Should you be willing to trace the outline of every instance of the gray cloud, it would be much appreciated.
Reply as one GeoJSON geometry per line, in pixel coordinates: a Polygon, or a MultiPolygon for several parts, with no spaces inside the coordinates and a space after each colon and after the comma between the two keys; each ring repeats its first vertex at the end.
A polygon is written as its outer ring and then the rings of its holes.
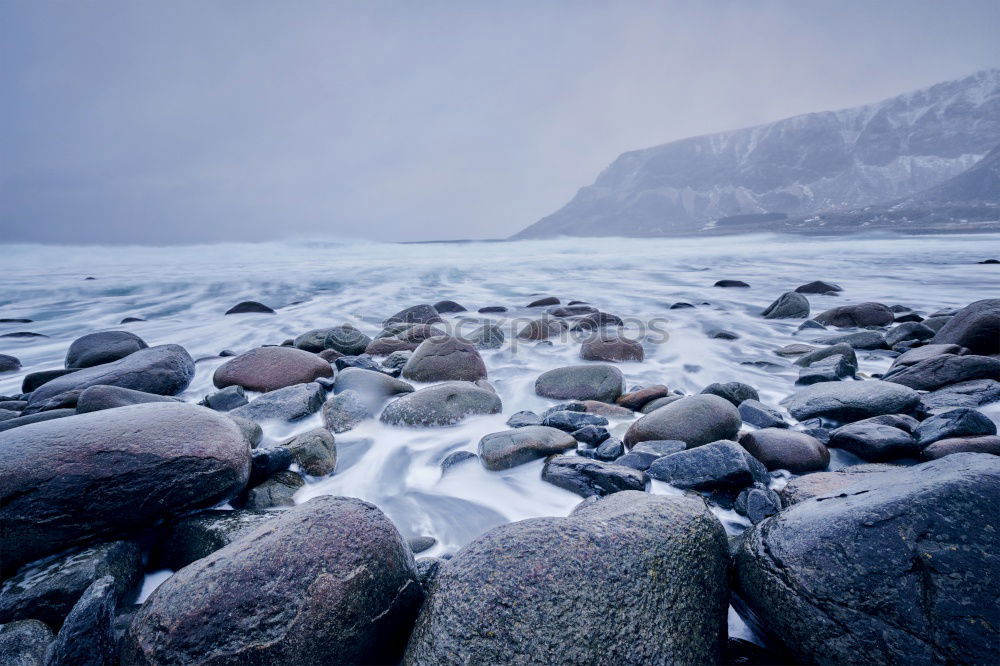
{"type": "Polygon", "coordinates": [[[386,240],[505,237],[559,207],[621,152],[692,135],[755,124],[803,112],[856,105],[1000,64],[1000,4],[993,2],[510,2],[264,2],[244,0],[163,2],[111,1],[89,3],[0,0],[0,241],[163,243],[281,238],[361,236],[386,240]]]}

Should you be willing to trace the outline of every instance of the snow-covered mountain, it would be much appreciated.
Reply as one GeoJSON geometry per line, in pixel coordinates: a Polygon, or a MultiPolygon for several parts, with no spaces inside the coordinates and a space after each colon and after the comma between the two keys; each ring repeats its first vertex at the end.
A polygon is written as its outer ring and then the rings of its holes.
{"type": "Polygon", "coordinates": [[[588,236],[650,236],[692,233],[725,225],[725,219],[763,221],[805,217],[821,211],[849,210],[888,201],[899,200],[939,184],[970,169],[1000,142],[1000,69],[992,69],[862,107],[802,115],[759,126],[686,139],[621,155],[589,186],[582,188],[566,206],[520,232],[514,238],[538,238],[565,235],[588,236]]]}

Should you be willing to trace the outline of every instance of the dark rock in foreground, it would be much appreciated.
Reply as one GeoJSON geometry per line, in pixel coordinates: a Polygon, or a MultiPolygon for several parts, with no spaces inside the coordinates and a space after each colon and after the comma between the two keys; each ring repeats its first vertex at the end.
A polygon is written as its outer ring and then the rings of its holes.
{"type": "Polygon", "coordinates": [[[739,442],[751,455],[765,465],[768,470],[785,469],[794,474],[801,474],[825,470],[829,463],[830,456],[826,446],[814,437],[804,433],[781,428],[763,428],[743,435],[739,442]]]}
{"type": "Polygon", "coordinates": [[[735,442],[722,440],[662,457],[653,462],[648,471],[651,477],[682,489],[700,490],[739,489],[757,483],[766,484],[769,480],[766,468],[745,449],[735,442]]]}
{"type": "Polygon", "coordinates": [[[621,492],[597,501],[585,501],[567,518],[537,518],[504,525],[473,541],[439,569],[406,652],[405,664],[601,663],[618,664],[673,664],[718,663],[724,638],[727,600],[726,577],[728,554],[724,529],[699,498],[655,496],[637,492],[621,492]]]}
{"type": "Polygon", "coordinates": [[[402,376],[407,379],[420,382],[453,381],[474,381],[487,378],[486,366],[473,344],[457,338],[448,336],[435,336],[421,342],[402,370],[402,376]]]}
{"type": "Polygon", "coordinates": [[[174,570],[178,570],[197,560],[201,559],[239,539],[281,515],[279,511],[251,511],[209,510],[180,520],[171,526],[159,551],[164,558],[158,564],[174,570]]]}

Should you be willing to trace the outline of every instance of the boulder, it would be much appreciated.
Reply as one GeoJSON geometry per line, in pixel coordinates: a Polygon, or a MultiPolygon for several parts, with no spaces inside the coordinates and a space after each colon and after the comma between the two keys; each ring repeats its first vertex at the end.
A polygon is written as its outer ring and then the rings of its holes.
{"type": "Polygon", "coordinates": [[[406,342],[413,342],[419,344],[428,338],[449,335],[444,329],[427,324],[405,324],[405,328],[396,334],[397,338],[406,342]]]}
{"type": "Polygon", "coordinates": [[[346,356],[359,355],[365,352],[368,345],[372,342],[371,338],[354,327],[349,325],[343,325],[326,329],[323,341],[323,350],[332,349],[346,356]]]}
{"type": "Polygon", "coordinates": [[[829,463],[830,455],[826,446],[814,437],[805,433],[779,428],[765,428],[746,433],[740,437],[739,443],[755,458],[765,465],[768,470],[784,469],[794,474],[803,474],[825,470],[829,463]]]}
{"type": "Polygon", "coordinates": [[[88,587],[66,618],[54,641],[48,647],[45,660],[46,666],[58,666],[74,664],[85,664],[89,666],[114,666],[118,663],[117,654],[117,643],[113,625],[115,613],[117,608],[115,582],[111,576],[106,576],[96,581],[88,587]]]}
{"type": "Polygon", "coordinates": [[[184,348],[177,345],[162,345],[137,351],[119,360],[76,371],[51,380],[35,389],[31,394],[26,413],[75,406],[80,393],[89,386],[100,385],[116,386],[161,395],[176,395],[188,387],[194,375],[195,369],[193,360],[184,348]]]}
{"type": "Polygon", "coordinates": [[[595,400],[612,404],[623,393],[624,377],[620,370],[611,365],[587,364],[561,367],[542,373],[535,382],[535,393],[541,396],[557,399],[582,400],[595,400]]]}
{"type": "Polygon", "coordinates": [[[662,457],[653,462],[648,471],[650,477],[667,483],[681,489],[690,490],[706,490],[739,489],[757,483],[766,484],[770,481],[766,468],[745,449],[735,442],[723,440],[714,442],[662,457]]]}
{"type": "Polygon", "coordinates": [[[761,483],[755,483],[754,485],[741,490],[736,499],[733,507],[736,512],[748,518],[752,524],[756,524],[769,517],[778,513],[782,509],[781,499],[777,493],[761,483]]]}
{"type": "Polygon", "coordinates": [[[296,435],[280,445],[290,451],[295,461],[304,473],[313,476],[325,476],[335,471],[337,460],[337,451],[334,436],[324,428],[316,428],[296,435]]]}
{"type": "MultiPolygon", "coordinates": [[[[618,439],[610,437],[601,442],[594,452],[594,458],[606,462],[616,461],[625,454],[624,444],[618,439]]],[[[636,466],[630,466],[634,469],[638,469],[636,466]]]]}
{"type": "Polygon", "coordinates": [[[870,423],[853,423],[834,430],[830,434],[829,447],[844,449],[869,462],[885,462],[903,458],[910,458],[918,456],[920,448],[911,434],[898,428],[869,422],[870,423]]]}
{"type": "Polygon", "coordinates": [[[957,345],[928,344],[923,346],[910,349],[894,359],[893,363],[890,370],[912,365],[936,356],[947,354],[963,355],[968,353],[968,350],[957,345]]]}
{"type": "Polygon", "coordinates": [[[159,586],[134,617],[123,640],[122,664],[242,663],[275,664],[396,663],[400,657],[422,597],[412,554],[393,524],[373,505],[351,498],[323,496],[291,509],[223,548],[181,569],[159,586]]]}
{"type": "Polygon", "coordinates": [[[325,427],[334,433],[342,433],[350,430],[365,420],[375,417],[370,404],[363,399],[359,393],[351,389],[347,389],[333,396],[323,404],[322,413],[325,427]]]}
{"type": "Polygon", "coordinates": [[[543,416],[542,423],[543,425],[559,429],[563,431],[572,433],[581,428],[589,425],[598,426],[603,426],[608,425],[608,420],[602,416],[585,412],[561,409],[548,412],[543,416]]]}
{"type": "Polygon", "coordinates": [[[921,403],[926,411],[960,407],[976,407],[989,403],[1000,401],[1000,382],[989,379],[981,379],[957,383],[932,391],[921,396],[921,403]]]}
{"type": "Polygon", "coordinates": [[[802,368],[796,381],[796,385],[810,385],[825,382],[833,382],[845,379],[854,379],[857,368],[847,355],[836,354],[811,363],[808,367],[802,368]]]}
{"type": "Polygon", "coordinates": [[[638,341],[619,336],[611,336],[595,335],[582,342],[580,350],[580,357],[585,360],[594,361],[616,362],[625,361],[644,361],[644,349],[638,341]]]}
{"type": "Polygon", "coordinates": [[[54,409],[42,412],[33,413],[23,416],[17,416],[0,421],[0,432],[9,430],[40,422],[54,420],[76,415],[76,409],[66,408],[64,409],[54,409]]]}
{"type": "Polygon", "coordinates": [[[139,337],[132,333],[124,331],[105,331],[86,335],[76,339],[70,346],[65,359],[65,368],[86,368],[118,360],[142,349],[148,348],[147,344],[139,337]]]}
{"type": "Polygon", "coordinates": [[[281,515],[280,511],[209,510],[181,519],[170,526],[164,539],[162,547],[157,550],[162,559],[158,564],[176,571],[238,540],[281,515]]]}
{"type": "Polygon", "coordinates": [[[53,641],[54,637],[48,626],[38,620],[24,620],[0,624],[0,663],[7,664],[11,666],[43,666],[45,662],[45,654],[49,644],[53,641]]]}
{"type": "Polygon", "coordinates": [[[1000,299],[985,299],[973,303],[960,310],[939,329],[931,342],[938,344],[955,344],[969,349],[973,355],[993,355],[1000,354],[1000,299]]]}
{"type": "Polygon", "coordinates": [[[935,442],[923,449],[922,457],[927,460],[932,460],[956,453],[970,452],[1000,455],[1000,436],[976,436],[974,437],[962,437],[942,439],[935,442]]]}
{"type": "Polygon", "coordinates": [[[827,294],[831,292],[838,292],[843,291],[842,287],[836,284],[824,281],[817,280],[801,285],[794,290],[798,293],[815,294],[827,294]]]}
{"type": "Polygon", "coordinates": [[[443,300],[434,304],[433,306],[436,311],[441,314],[463,312],[468,311],[465,307],[452,300],[443,300]]]}
{"type": "Polygon", "coordinates": [[[131,389],[116,386],[94,385],[83,390],[78,397],[76,409],[77,413],[85,413],[137,404],[156,402],[182,402],[176,398],[148,393],[131,389]]]}
{"type": "Polygon", "coordinates": [[[261,303],[254,301],[245,301],[237,304],[225,312],[226,315],[248,313],[252,313],[275,314],[275,311],[271,308],[261,303]]]}
{"type": "Polygon", "coordinates": [[[416,324],[428,324],[443,323],[443,321],[434,307],[428,304],[420,304],[400,311],[386,319],[383,323],[384,326],[397,323],[416,324]]]}
{"type": "Polygon", "coordinates": [[[505,431],[488,434],[481,439],[478,446],[480,460],[486,469],[496,471],[507,469],[553,454],[576,448],[576,441],[572,435],[555,428],[538,425],[531,425],[505,431]]]}
{"type": "Polygon", "coordinates": [[[857,304],[840,306],[826,311],[815,317],[815,321],[821,324],[840,328],[878,326],[886,326],[894,322],[894,314],[890,308],[883,304],[871,302],[857,304]]]}
{"type": "Polygon", "coordinates": [[[507,419],[506,424],[511,428],[522,428],[528,426],[536,426],[542,424],[542,417],[534,412],[526,410],[522,410],[513,414],[507,419]]]}
{"type": "Polygon", "coordinates": [[[997,656],[996,627],[1000,621],[995,603],[1000,574],[996,566],[995,505],[1000,499],[1000,457],[965,453],[914,466],[861,475],[854,483],[833,493],[800,502],[745,532],[735,552],[736,588],[766,630],[783,643],[798,663],[995,663],[997,656]]]}
{"type": "Polygon", "coordinates": [[[473,382],[487,377],[487,369],[481,357],[473,345],[457,338],[448,336],[438,336],[423,340],[402,370],[402,376],[413,381],[426,382],[449,381],[466,381],[473,382]]]}
{"type": "Polygon", "coordinates": [[[250,477],[248,481],[248,487],[257,486],[276,474],[288,470],[294,461],[291,451],[283,446],[276,446],[265,448],[255,448],[252,452],[250,477]]]}
{"type": "Polygon", "coordinates": [[[761,316],[767,319],[776,319],[805,318],[809,316],[810,310],[810,304],[807,298],[800,293],[792,292],[786,292],[768,306],[761,312],[761,316]]]}
{"type": "Polygon", "coordinates": [[[725,399],[737,407],[746,400],[759,400],[759,396],[755,388],[740,382],[729,382],[724,384],[720,383],[714,383],[709,385],[703,389],[702,394],[715,395],[725,399]]]}
{"type": "Polygon", "coordinates": [[[580,456],[553,456],[546,461],[542,471],[542,480],[584,497],[603,496],[627,490],[644,491],[648,479],[645,473],[633,468],[580,456]]]}
{"type": "Polygon", "coordinates": [[[389,403],[382,412],[380,419],[383,423],[400,426],[427,427],[454,425],[469,416],[501,413],[502,407],[501,398],[484,382],[478,383],[451,381],[424,388],[396,399],[389,403]]]}
{"type": "Polygon", "coordinates": [[[257,422],[269,420],[296,421],[318,412],[324,401],[325,394],[322,387],[316,381],[283,387],[257,397],[246,405],[231,411],[231,415],[257,422]]]}
{"type": "Polygon", "coordinates": [[[856,371],[858,367],[858,363],[856,354],[854,350],[849,344],[843,343],[839,343],[806,353],[798,358],[794,363],[798,367],[809,367],[814,364],[834,356],[843,356],[846,360],[856,371]]]}
{"type": "Polygon", "coordinates": [[[439,568],[407,649],[404,664],[474,663],[481,664],[543,664],[568,663],[651,664],[718,663],[724,641],[728,598],[726,575],[728,555],[725,531],[700,498],[660,496],[626,490],[596,501],[584,501],[566,518],[537,518],[504,525],[476,539],[439,568]]]}
{"type": "Polygon", "coordinates": [[[170,515],[217,504],[237,494],[249,477],[250,453],[246,439],[232,420],[207,408],[186,404],[149,403],[48,421],[0,433],[0,521],[4,526],[4,537],[0,542],[0,560],[5,570],[96,537],[148,526],[170,515]]]}
{"type": "Polygon", "coordinates": [[[817,417],[833,421],[848,422],[885,414],[907,413],[919,404],[920,397],[917,392],[907,387],[885,381],[872,380],[814,384],[805,388],[792,395],[787,402],[787,410],[799,421],[817,417]]]}
{"type": "Polygon", "coordinates": [[[925,447],[939,440],[960,437],[971,437],[997,434],[997,428],[995,423],[983,413],[971,408],[958,408],[932,416],[919,424],[912,433],[920,447],[925,447]]]}
{"type": "Polygon", "coordinates": [[[233,358],[217,368],[213,376],[213,383],[218,388],[224,388],[231,385],[238,385],[250,390],[267,392],[298,384],[310,383],[321,377],[333,377],[333,370],[329,363],[313,353],[294,348],[273,346],[257,348],[233,358]]]}
{"type": "Polygon", "coordinates": [[[630,426],[624,436],[624,442],[629,448],[640,442],[650,440],[675,440],[684,441],[689,448],[698,447],[715,441],[735,438],[742,423],[738,410],[728,401],[716,395],[703,394],[682,398],[641,417],[630,426]]]}
{"type": "Polygon", "coordinates": [[[955,355],[948,354],[935,356],[924,361],[889,372],[883,376],[886,381],[907,386],[914,389],[932,391],[948,385],[980,379],[1000,380],[1000,358],[975,355],[955,355]]]}

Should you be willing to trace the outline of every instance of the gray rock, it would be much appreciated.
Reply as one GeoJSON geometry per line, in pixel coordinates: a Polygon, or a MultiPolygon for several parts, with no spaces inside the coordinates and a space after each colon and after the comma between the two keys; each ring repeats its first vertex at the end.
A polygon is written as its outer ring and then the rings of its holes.
{"type": "Polygon", "coordinates": [[[667,483],[681,489],[700,490],[737,489],[751,485],[755,482],[766,484],[769,480],[766,468],[745,449],[735,442],[722,440],[714,442],[662,457],[653,462],[648,471],[650,477],[667,483]]]}
{"type": "Polygon", "coordinates": [[[934,460],[951,454],[967,452],[990,454],[1000,456],[1000,436],[978,436],[976,437],[965,437],[949,438],[936,441],[922,450],[922,457],[927,460],[934,460]]]}
{"type": "Polygon", "coordinates": [[[493,323],[487,323],[477,328],[468,334],[463,334],[461,337],[471,343],[478,349],[499,349],[503,344],[505,340],[505,335],[500,325],[493,323]]]}
{"type": "Polygon", "coordinates": [[[580,351],[581,359],[592,361],[614,362],[627,361],[644,361],[644,349],[639,342],[622,336],[597,334],[590,337],[582,343],[580,351]]]}
{"type": "Polygon", "coordinates": [[[431,427],[453,425],[472,415],[496,414],[502,412],[501,398],[486,383],[454,382],[447,382],[424,388],[396,399],[389,403],[381,414],[380,419],[383,423],[400,426],[431,427]]]}
{"type": "Polygon", "coordinates": [[[0,663],[10,666],[44,666],[46,650],[54,638],[51,630],[42,622],[35,620],[26,620],[0,624],[0,663]]]}
{"type": "Polygon", "coordinates": [[[701,394],[715,395],[725,399],[737,407],[746,400],[759,400],[759,396],[757,392],[753,387],[741,382],[729,382],[724,384],[720,383],[714,383],[709,385],[702,390],[701,394]]]}
{"type": "Polygon", "coordinates": [[[21,391],[25,394],[31,393],[41,386],[59,377],[62,377],[77,372],[77,369],[67,369],[61,368],[58,369],[39,371],[26,374],[22,381],[21,391]]]}
{"type": "Polygon", "coordinates": [[[571,433],[587,425],[602,426],[608,425],[608,420],[604,417],[594,414],[583,412],[564,410],[555,410],[557,411],[547,412],[542,421],[542,425],[547,426],[571,433]]]}
{"type": "Polygon", "coordinates": [[[0,354],[0,372],[10,372],[19,370],[22,367],[19,359],[11,355],[4,354],[0,354]]]}
{"type": "Polygon", "coordinates": [[[935,337],[935,331],[922,323],[916,322],[905,322],[889,330],[885,335],[885,342],[890,348],[904,341],[913,340],[925,341],[935,337]]]}
{"type": "Polygon", "coordinates": [[[226,414],[237,426],[245,439],[251,447],[256,447],[263,440],[263,428],[255,421],[235,415],[230,412],[226,414]]]}
{"type": "Polygon", "coordinates": [[[467,451],[456,451],[449,454],[441,463],[442,474],[446,472],[453,467],[462,463],[478,458],[477,454],[467,451]]]}
{"type": "Polygon", "coordinates": [[[350,430],[365,420],[375,417],[373,411],[370,407],[369,403],[362,399],[361,395],[353,390],[347,389],[331,397],[323,405],[322,410],[324,425],[331,431],[338,434],[350,430]]]}
{"type": "Polygon", "coordinates": [[[96,385],[87,388],[81,392],[78,398],[76,409],[78,413],[85,413],[137,404],[141,404],[153,402],[182,402],[176,398],[158,395],[116,386],[96,385]]]}
{"type": "Polygon", "coordinates": [[[848,422],[885,414],[905,413],[917,406],[920,400],[919,393],[907,387],[885,381],[873,380],[814,384],[799,391],[788,400],[787,407],[792,416],[801,421],[816,417],[835,421],[848,422]]]}
{"type": "Polygon", "coordinates": [[[372,340],[371,338],[354,327],[349,325],[343,325],[326,329],[323,341],[323,349],[336,351],[347,356],[363,354],[372,340]]]}
{"type": "Polygon", "coordinates": [[[522,410],[510,416],[505,424],[512,428],[522,428],[528,426],[538,426],[542,424],[542,417],[531,411],[522,410]]]}
{"type": "Polygon", "coordinates": [[[389,356],[397,352],[404,351],[411,352],[417,348],[419,343],[401,340],[395,337],[378,338],[369,343],[363,353],[373,356],[389,356]]]}
{"type": "Polygon", "coordinates": [[[433,536],[418,536],[407,539],[407,544],[412,552],[416,554],[426,551],[433,547],[438,542],[433,536]]]}
{"type": "Polygon", "coordinates": [[[162,546],[158,551],[162,558],[160,565],[174,570],[178,570],[197,560],[205,557],[250,533],[281,515],[281,512],[274,511],[220,510],[210,510],[179,520],[170,527],[162,546]]]}
{"type": "Polygon", "coordinates": [[[720,440],[735,438],[742,423],[738,410],[728,401],[715,395],[702,394],[682,398],[641,417],[629,427],[624,437],[625,444],[630,447],[640,442],[650,440],[677,440],[684,441],[688,447],[692,448],[720,440]]]}
{"type": "Polygon", "coordinates": [[[801,285],[794,290],[799,293],[816,294],[826,294],[830,292],[838,292],[843,291],[842,287],[836,284],[824,281],[817,280],[801,285]]]}
{"type": "Polygon", "coordinates": [[[866,302],[864,303],[841,306],[826,311],[813,318],[820,324],[841,328],[852,327],[885,326],[894,322],[894,314],[890,308],[880,303],[866,302]]]}
{"type": "Polygon", "coordinates": [[[450,300],[443,300],[433,305],[434,309],[438,312],[443,314],[446,313],[455,313],[468,311],[465,307],[454,301],[450,300]]]}
{"type": "Polygon", "coordinates": [[[991,355],[1000,354],[1000,299],[985,299],[973,303],[960,310],[946,323],[938,331],[932,341],[939,344],[955,344],[969,349],[975,355],[991,355]]]}
{"type": "Polygon", "coordinates": [[[753,524],[757,524],[766,518],[776,514],[782,509],[781,499],[776,492],[759,483],[741,490],[734,503],[734,508],[738,513],[747,517],[753,524]]]}
{"type": "Polygon", "coordinates": [[[250,390],[265,392],[272,391],[290,386],[309,383],[321,377],[333,377],[333,370],[329,363],[315,354],[290,347],[280,347],[273,346],[256,348],[233,358],[217,368],[213,376],[213,383],[218,389],[233,385],[238,385],[250,390]]]}
{"type": "Polygon", "coordinates": [[[810,304],[807,298],[800,293],[794,292],[786,292],[768,306],[761,312],[761,316],[767,319],[807,318],[810,313],[810,304]]]}
{"type": "Polygon", "coordinates": [[[541,396],[557,399],[580,400],[596,400],[602,402],[613,403],[623,393],[624,377],[620,370],[614,366],[599,364],[587,364],[561,367],[543,373],[536,379],[535,392],[541,396]]]}
{"type": "Polygon", "coordinates": [[[937,414],[920,423],[916,428],[913,433],[917,443],[920,447],[925,447],[939,440],[960,437],[971,437],[997,434],[997,428],[995,423],[981,412],[970,408],[959,408],[937,414]]]}
{"type": "Polygon", "coordinates": [[[252,451],[250,476],[247,486],[251,487],[259,485],[276,474],[289,469],[294,460],[290,450],[281,446],[256,449],[252,451]]]}
{"type": "Polygon", "coordinates": [[[684,442],[677,440],[649,440],[636,444],[626,453],[614,461],[616,464],[642,471],[647,471],[654,461],[665,456],[682,451],[687,448],[684,442]]]}
{"type": "Polygon", "coordinates": [[[764,404],[756,399],[747,399],[739,404],[738,409],[742,421],[758,428],[787,428],[788,426],[779,410],[764,404]]]}
{"type": "Polygon", "coordinates": [[[677,395],[670,395],[652,400],[644,405],[639,411],[643,414],[648,414],[660,408],[679,400],[685,396],[677,395]]]}
{"type": "Polygon", "coordinates": [[[800,502],[750,529],[741,540],[735,556],[736,586],[764,627],[783,643],[799,663],[993,663],[997,655],[996,627],[1000,622],[995,597],[1000,584],[1000,572],[995,565],[996,547],[994,506],[1000,498],[1000,457],[965,453],[911,467],[859,476],[856,482],[836,492],[800,502]]]}
{"type": "Polygon", "coordinates": [[[637,492],[620,492],[597,501],[583,502],[568,518],[537,518],[501,526],[476,539],[440,568],[406,651],[405,664],[599,663],[620,664],[718,663],[724,636],[727,601],[726,576],[728,553],[724,529],[699,498],[655,496],[637,492]]]}
{"type": "Polygon", "coordinates": [[[174,395],[186,389],[193,378],[195,369],[193,360],[184,348],[177,345],[162,345],[135,352],[119,360],[80,370],[51,380],[34,390],[31,394],[26,412],[30,413],[40,411],[75,406],[80,393],[89,386],[100,385],[116,386],[161,395],[174,395]]]}
{"type": "Polygon", "coordinates": [[[523,340],[535,341],[544,340],[558,335],[568,330],[568,326],[563,320],[543,316],[542,318],[528,323],[518,331],[517,338],[523,340]]]}
{"type": "Polygon", "coordinates": [[[392,663],[398,662],[422,597],[412,554],[393,524],[374,506],[356,499],[324,496],[293,508],[238,540],[178,571],[159,587],[136,614],[123,641],[122,664],[252,663],[267,664],[392,663]]]}
{"type": "Polygon", "coordinates": [[[615,400],[617,404],[630,410],[637,411],[650,402],[657,399],[669,395],[669,390],[667,386],[660,384],[632,391],[622,395],[615,400]]]}
{"type": "Polygon", "coordinates": [[[816,351],[817,351],[817,348],[811,345],[800,343],[793,343],[774,350],[775,355],[787,357],[799,356],[816,351]]]}
{"type": "Polygon", "coordinates": [[[968,353],[968,350],[957,345],[933,344],[928,344],[923,346],[910,349],[894,359],[892,366],[889,370],[894,370],[903,367],[913,365],[921,361],[937,356],[946,354],[963,355],[968,353]]]}
{"type": "Polygon", "coordinates": [[[276,474],[259,485],[249,489],[242,503],[243,508],[253,511],[258,511],[276,507],[291,507],[295,505],[293,497],[297,491],[304,487],[305,483],[300,475],[291,471],[284,471],[276,474]]]}
{"type": "Polygon", "coordinates": [[[279,420],[291,422],[302,419],[319,411],[324,401],[325,394],[321,386],[315,382],[311,382],[284,387],[257,397],[244,406],[234,410],[229,414],[254,421],[279,420]]]}
{"type": "Polygon", "coordinates": [[[808,367],[827,358],[839,355],[844,357],[847,361],[856,371],[858,367],[858,363],[855,351],[849,344],[844,343],[840,343],[823,348],[804,354],[793,363],[800,367],[808,367]]]}
{"type": "Polygon", "coordinates": [[[487,377],[487,370],[481,357],[472,344],[449,336],[439,336],[426,339],[418,347],[402,370],[402,376],[410,380],[424,382],[449,381],[468,381],[473,382],[487,377]]]}
{"type": "MultiPolygon", "coordinates": [[[[406,350],[401,350],[390,353],[382,363],[383,367],[393,370],[401,371],[412,355],[412,351],[406,350]]],[[[415,349],[417,345],[412,346],[415,349]]]]}
{"type": "Polygon", "coordinates": [[[275,314],[275,311],[271,308],[261,303],[254,301],[245,301],[237,304],[225,312],[225,315],[248,313],[275,314]]]}
{"type": "Polygon", "coordinates": [[[595,459],[607,462],[616,461],[625,454],[625,450],[624,445],[621,440],[609,437],[599,444],[594,453],[595,459]]]}
{"type": "Polygon", "coordinates": [[[357,393],[371,411],[377,410],[388,397],[403,393],[411,393],[416,389],[408,383],[379,372],[358,368],[346,368],[337,373],[333,390],[338,394],[347,390],[351,390],[357,393]]]}
{"type": "Polygon", "coordinates": [[[0,624],[17,620],[32,619],[39,620],[57,630],[86,589],[97,580],[105,576],[113,576],[116,601],[124,600],[142,581],[142,560],[138,544],[130,541],[115,541],[42,559],[25,565],[12,577],[4,581],[0,591],[0,624]]]}
{"type": "Polygon", "coordinates": [[[557,486],[584,497],[603,496],[627,490],[644,491],[648,479],[645,473],[633,468],[580,456],[561,456],[557,455],[548,459],[543,467],[542,479],[557,486]]]}
{"type": "Polygon", "coordinates": [[[232,385],[205,397],[203,403],[208,407],[214,410],[222,412],[228,412],[232,410],[245,405],[249,402],[246,397],[245,392],[242,386],[232,385]]]}
{"type": "Polygon", "coordinates": [[[66,618],[54,641],[47,647],[45,661],[46,666],[68,666],[74,664],[85,664],[89,666],[114,666],[118,663],[116,639],[113,623],[117,605],[114,579],[109,575],[96,581],[88,587],[66,618]]]}
{"type": "Polygon", "coordinates": [[[536,307],[556,305],[560,305],[560,299],[556,297],[551,296],[547,296],[535,300],[529,303],[526,307],[536,307]]]}
{"type": "Polygon", "coordinates": [[[810,385],[825,382],[831,382],[854,378],[857,369],[846,355],[836,354],[811,363],[809,367],[802,368],[796,381],[796,385],[810,385]]]}
{"type": "Polygon", "coordinates": [[[124,331],[105,331],[86,335],[75,340],[69,347],[65,360],[65,368],[86,368],[118,360],[142,349],[148,348],[147,344],[139,337],[132,333],[124,331]]]}
{"type": "Polygon", "coordinates": [[[173,514],[214,505],[237,494],[249,477],[250,453],[248,442],[231,419],[205,408],[188,404],[148,403],[50,421],[0,433],[0,521],[4,526],[4,537],[0,542],[0,561],[5,569],[61,550],[98,536],[145,527],[173,514]]]}
{"type": "Polygon", "coordinates": [[[1000,401],[1000,382],[989,379],[981,379],[962,382],[946,386],[921,396],[921,403],[927,411],[961,407],[976,407],[989,403],[1000,401]]]}
{"type": "Polygon", "coordinates": [[[829,465],[830,455],[826,446],[816,438],[806,433],[776,428],[766,428],[746,433],[740,437],[739,443],[755,458],[761,462],[768,470],[784,469],[794,474],[802,474],[824,470],[829,465]]]}
{"type": "Polygon", "coordinates": [[[886,374],[884,380],[916,389],[931,391],[949,385],[979,379],[1000,380],[1000,358],[972,355],[948,355],[935,356],[931,358],[886,374]]]}
{"type": "Polygon", "coordinates": [[[872,350],[887,349],[896,343],[887,343],[887,337],[878,331],[871,330],[831,337],[822,341],[828,345],[841,344],[848,344],[852,349],[859,350],[872,350]]]}
{"type": "Polygon", "coordinates": [[[869,423],[853,423],[831,431],[828,446],[846,450],[869,462],[884,462],[904,458],[916,457],[919,453],[920,448],[911,434],[903,430],[891,426],[869,423]]]}
{"type": "Polygon", "coordinates": [[[912,434],[919,425],[920,422],[911,416],[903,414],[887,414],[868,418],[857,422],[853,425],[885,425],[905,431],[912,434]]]}
{"type": "Polygon", "coordinates": [[[576,441],[572,435],[555,428],[539,425],[521,427],[510,430],[488,434],[481,439],[478,446],[480,460],[486,469],[497,471],[511,468],[553,454],[576,448],[576,441]]]}
{"type": "Polygon", "coordinates": [[[336,468],[337,452],[334,436],[324,428],[316,428],[297,435],[282,443],[282,446],[290,450],[296,462],[305,473],[312,476],[324,476],[333,472],[336,468]]]}
{"type": "Polygon", "coordinates": [[[428,324],[443,323],[443,321],[434,307],[428,304],[420,304],[400,311],[386,319],[383,323],[384,327],[396,323],[419,324],[428,324]]]}
{"type": "Polygon", "coordinates": [[[819,472],[793,478],[778,492],[785,507],[789,506],[820,495],[837,494],[841,489],[857,482],[860,475],[895,470],[896,466],[885,464],[861,464],[851,466],[832,472],[819,472]]]}

